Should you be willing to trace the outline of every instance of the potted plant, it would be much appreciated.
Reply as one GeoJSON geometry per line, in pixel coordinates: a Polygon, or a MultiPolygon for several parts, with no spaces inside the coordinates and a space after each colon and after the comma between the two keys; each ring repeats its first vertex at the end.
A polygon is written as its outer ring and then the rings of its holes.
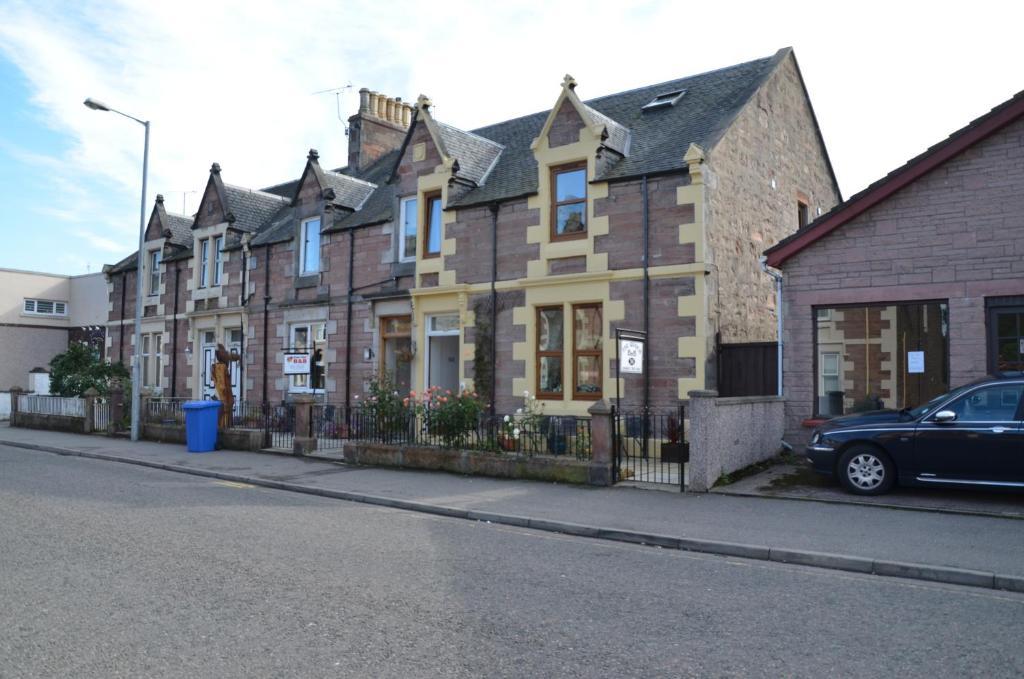
{"type": "Polygon", "coordinates": [[[689,444],[682,440],[682,428],[676,416],[672,415],[667,418],[665,432],[668,442],[662,442],[661,449],[661,462],[667,462],[684,463],[689,461],[689,444]]]}

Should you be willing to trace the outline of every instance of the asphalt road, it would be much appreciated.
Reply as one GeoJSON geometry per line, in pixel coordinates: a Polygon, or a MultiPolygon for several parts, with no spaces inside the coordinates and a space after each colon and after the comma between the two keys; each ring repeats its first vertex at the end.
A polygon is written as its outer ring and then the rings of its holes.
{"type": "Polygon", "coordinates": [[[1024,670],[1024,599],[1022,595],[676,552],[489,525],[230,484],[144,468],[0,447],[0,676],[149,677],[355,676],[359,677],[604,676],[1020,676],[1024,670]]]}

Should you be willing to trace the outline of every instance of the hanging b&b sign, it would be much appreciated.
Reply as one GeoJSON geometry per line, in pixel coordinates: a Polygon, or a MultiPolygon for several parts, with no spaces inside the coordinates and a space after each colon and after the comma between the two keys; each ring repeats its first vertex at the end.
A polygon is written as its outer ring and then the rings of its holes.
{"type": "Polygon", "coordinates": [[[619,354],[620,358],[619,369],[620,373],[643,374],[644,341],[625,339],[619,339],[619,354]]]}

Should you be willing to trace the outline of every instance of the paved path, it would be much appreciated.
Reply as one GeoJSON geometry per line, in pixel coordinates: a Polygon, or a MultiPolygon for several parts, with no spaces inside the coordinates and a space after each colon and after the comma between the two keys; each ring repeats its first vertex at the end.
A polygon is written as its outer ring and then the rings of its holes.
{"type": "MultiPolygon", "coordinates": [[[[120,464],[0,447],[0,574],[0,675],[15,677],[432,677],[655,677],[709,676],[778,677],[1009,677],[1024,674],[1024,595],[664,550],[394,510],[120,464]]],[[[338,472],[330,478],[356,478],[362,472],[338,472]]]]}
{"type": "Polygon", "coordinates": [[[464,510],[473,510],[614,529],[792,550],[833,553],[866,559],[916,563],[1024,577],[1024,524],[1020,520],[978,516],[966,516],[862,506],[838,505],[706,494],[680,494],[628,488],[586,488],[536,482],[499,480],[438,473],[347,466],[331,462],[257,453],[222,451],[206,454],[188,454],[182,446],[0,427],[0,441],[59,447],[264,480],[292,483],[314,488],[379,496],[464,510]]]}

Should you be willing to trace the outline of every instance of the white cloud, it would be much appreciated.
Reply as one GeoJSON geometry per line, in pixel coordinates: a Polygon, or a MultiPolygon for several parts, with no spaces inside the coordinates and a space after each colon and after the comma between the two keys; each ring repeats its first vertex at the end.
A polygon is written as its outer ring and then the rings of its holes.
{"type": "Polygon", "coordinates": [[[342,114],[353,113],[360,86],[411,99],[423,92],[432,96],[439,118],[467,129],[543,109],[553,102],[564,72],[574,74],[582,97],[596,96],[768,55],[786,44],[794,45],[843,189],[847,196],[1018,90],[1015,8],[1001,6],[998,22],[977,2],[965,13],[960,5],[918,7],[867,1],[855,7],[806,2],[699,5],[675,2],[606,2],[484,3],[461,0],[445,3],[314,0],[288,2],[87,2],[76,4],[16,1],[0,5],[0,52],[20,68],[29,83],[38,120],[72,140],[65,156],[57,160],[23,149],[23,162],[52,166],[63,203],[50,214],[72,222],[88,214],[93,228],[75,233],[107,252],[129,252],[136,227],[142,129],[121,117],[87,110],[80,102],[88,95],[153,122],[149,203],[158,191],[167,194],[169,208],[193,210],[211,162],[220,162],[227,182],[254,187],[280,182],[300,173],[308,147],[317,147],[326,165],[344,165],[347,144],[332,96],[312,92],[350,83],[342,114]]]}

